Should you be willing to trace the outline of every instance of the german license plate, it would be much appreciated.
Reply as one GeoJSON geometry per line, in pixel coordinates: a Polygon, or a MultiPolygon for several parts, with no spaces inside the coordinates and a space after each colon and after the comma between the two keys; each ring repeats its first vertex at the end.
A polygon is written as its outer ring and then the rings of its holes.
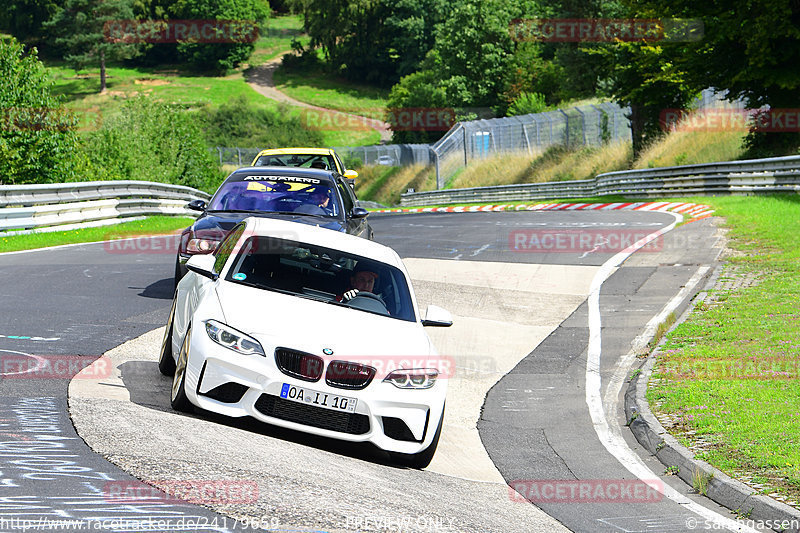
{"type": "Polygon", "coordinates": [[[295,386],[284,382],[281,389],[280,397],[288,400],[337,411],[353,413],[357,403],[357,399],[343,396],[335,395],[295,386]]]}

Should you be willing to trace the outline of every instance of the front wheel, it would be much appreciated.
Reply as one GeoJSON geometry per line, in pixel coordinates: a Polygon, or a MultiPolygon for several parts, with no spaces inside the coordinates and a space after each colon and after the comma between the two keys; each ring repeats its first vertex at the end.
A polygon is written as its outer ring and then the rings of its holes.
{"type": "Polygon", "coordinates": [[[177,302],[177,294],[172,305],[168,320],[164,338],[162,343],[158,365],[159,371],[166,376],[173,376],[176,369],[175,361],[173,355],[172,340],[174,316],[177,302]]]}
{"type": "Polygon", "coordinates": [[[429,447],[422,451],[415,454],[407,454],[395,452],[390,452],[389,455],[393,462],[399,465],[417,469],[421,469],[427,467],[432,460],[437,448],[443,424],[444,414],[444,408],[441,417],[433,439],[429,447]]]}
{"type": "Polygon", "coordinates": [[[193,407],[185,393],[185,388],[186,370],[190,346],[191,332],[191,327],[189,327],[182,343],[178,357],[171,390],[171,405],[174,410],[181,412],[193,412],[193,407]]]}

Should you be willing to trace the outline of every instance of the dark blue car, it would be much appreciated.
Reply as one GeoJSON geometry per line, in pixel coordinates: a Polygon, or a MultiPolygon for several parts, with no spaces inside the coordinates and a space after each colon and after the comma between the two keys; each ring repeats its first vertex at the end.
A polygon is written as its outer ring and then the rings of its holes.
{"type": "Polygon", "coordinates": [[[185,262],[193,255],[213,253],[228,231],[245,218],[251,216],[276,218],[309,224],[372,239],[374,234],[367,220],[368,211],[359,206],[351,185],[346,178],[334,171],[289,167],[248,167],[238,169],[228,176],[208,203],[198,200],[190,203],[188,207],[202,212],[196,222],[182,233],[175,268],[175,284],[186,274],[185,262]]]}

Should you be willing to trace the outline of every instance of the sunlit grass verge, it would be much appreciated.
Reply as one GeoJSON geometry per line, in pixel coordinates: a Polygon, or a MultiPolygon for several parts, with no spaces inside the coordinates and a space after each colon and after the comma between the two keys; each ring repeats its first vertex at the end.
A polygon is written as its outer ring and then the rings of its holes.
{"type": "Polygon", "coordinates": [[[187,217],[152,216],[141,220],[136,220],[113,225],[97,227],[76,229],[68,231],[48,232],[14,235],[7,235],[0,237],[0,252],[5,252],[25,250],[71,244],[103,241],[142,235],[149,235],[168,234],[187,227],[192,224],[194,219],[187,217]]]}
{"type": "Polygon", "coordinates": [[[527,183],[533,183],[585,179],[591,179],[600,173],[627,169],[632,159],[630,143],[619,142],[597,147],[582,147],[578,149],[570,149],[560,146],[555,146],[543,151],[537,151],[531,154],[524,152],[498,155],[481,160],[474,160],[471,164],[448,180],[447,188],[460,188],[527,183]]]}
{"type": "Polygon", "coordinates": [[[274,74],[274,80],[278,89],[282,92],[299,101],[325,108],[362,115],[377,119],[384,119],[388,90],[360,84],[337,78],[317,69],[290,70],[284,67],[279,67],[274,74]]]}
{"type": "Polygon", "coordinates": [[[756,274],[759,283],[733,290],[711,292],[708,304],[698,306],[685,322],[668,334],[655,368],[647,394],[654,412],[671,416],[668,430],[700,451],[699,456],[721,470],[791,502],[800,502],[800,306],[797,301],[800,290],[800,195],[768,197],[736,197],[699,199],[712,205],[716,214],[725,217],[729,229],[730,247],[741,252],[730,259],[729,269],[722,273],[733,283],[741,274],[756,274]]]}
{"type": "Polygon", "coordinates": [[[697,164],[719,161],[731,161],[741,159],[745,151],[742,143],[747,132],[741,131],[676,131],[666,135],[643,151],[632,167],[636,169],[697,164]]]}
{"type": "Polygon", "coordinates": [[[400,203],[400,195],[412,187],[415,191],[435,189],[435,170],[431,167],[419,164],[402,167],[392,167],[380,165],[366,165],[358,169],[359,175],[356,181],[356,193],[359,199],[377,202],[387,206],[392,206],[400,203]]]}

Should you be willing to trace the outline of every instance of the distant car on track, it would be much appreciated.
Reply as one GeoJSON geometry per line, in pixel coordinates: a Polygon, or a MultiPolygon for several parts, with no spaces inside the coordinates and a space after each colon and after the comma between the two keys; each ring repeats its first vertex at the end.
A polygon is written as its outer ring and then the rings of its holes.
{"type": "Polygon", "coordinates": [[[250,416],[264,422],[317,435],[355,442],[369,442],[384,450],[398,463],[420,468],[428,465],[435,452],[441,432],[449,367],[438,356],[423,326],[448,326],[453,323],[448,311],[431,305],[421,319],[409,277],[399,256],[390,248],[368,240],[307,225],[261,218],[247,218],[231,231],[213,255],[196,255],[186,263],[190,272],[178,284],[159,358],[159,371],[172,376],[171,406],[182,412],[196,407],[232,417],[250,416]],[[358,272],[372,272],[375,292],[348,292],[348,284],[358,272]]]}
{"type": "Polygon", "coordinates": [[[185,263],[192,255],[212,253],[225,236],[235,225],[248,216],[260,216],[309,224],[372,239],[373,231],[367,219],[368,211],[360,206],[353,190],[342,175],[335,171],[307,168],[283,167],[243,167],[228,176],[208,203],[198,200],[189,203],[188,208],[203,212],[192,225],[183,231],[179,242],[174,275],[176,284],[186,273],[185,263]]]}
{"type": "Polygon", "coordinates": [[[336,171],[348,180],[354,180],[358,175],[357,171],[346,169],[339,155],[333,149],[325,148],[298,148],[265,149],[258,153],[252,162],[252,166],[287,166],[305,168],[318,168],[336,171]]]}

